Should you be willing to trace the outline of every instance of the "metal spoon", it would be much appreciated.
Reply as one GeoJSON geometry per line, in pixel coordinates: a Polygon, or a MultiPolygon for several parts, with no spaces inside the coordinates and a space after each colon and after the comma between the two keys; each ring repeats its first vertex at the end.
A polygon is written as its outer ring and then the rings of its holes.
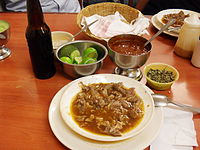
{"type": "Polygon", "coordinates": [[[198,113],[199,115],[200,111],[200,108],[194,108],[194,107],[183,104],[178,103],[173,101],[168,97],[164,95],[160,94],[152,94],[153,99],[156,107],[161,107],[168,106],[169,103],[170,105],[170,103],[175,105],[183,109],[184,110],[189,111],[194,113],[198,113]]]}
{"type": "Polygon", "coordinates": [[[159,35],[164,31],[170,26],[175,23],[176,19],[172,19],[168,21],[168,23],[163,26],[156,34],[147,41],[144,45],[144,47],[147,45],[159,35]]]}
{"type": "Polygon", "coordinates": [[[180,27],[174,27],[172,28],[168,28],[167,31],[170,32],[177,32],[182,28],[180,27]]]}
{"type": "Polygon", "coordinates": [[[69,39],[69,41],[70,41],[82,32],[89,28],[89,27],[98,21],[99,20],[96,20],[91,23],[87,25],[87,23],[80,31],[73,35],[74,36],[69,39]]]}

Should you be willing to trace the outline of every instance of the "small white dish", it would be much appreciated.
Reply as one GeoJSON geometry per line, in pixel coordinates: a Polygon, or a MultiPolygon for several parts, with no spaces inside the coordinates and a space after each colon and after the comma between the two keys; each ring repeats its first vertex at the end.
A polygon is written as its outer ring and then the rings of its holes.
{"type": "Polygon", "coordinates": [[[53,31],[52,33],[51,31],[52,39],[53,49],[55,50],[61,46],[62,45],[71,41],[72,41],[76,40],[74,39],[72,34],[68,32],[62,31],[53,31]]]}
{"type": "MultiPolygon", "coordinates": [[[[49,119],[49,123],[52,131],[57,139],[65,146],[69,148],[74,150],[76,149],[77,150],[81,148],[81,150],[139,150],[144,149],[150,145],[157,136],[158,135],[162,125],[163,121],[163,112],[162,107],[156,107],[155,110],[152,120],[149,124],[142,132],[135,136],[126,140],[124,140],[116,142],[103,142],[92,140],[89,139],[81,136],[75,132],[72,131],[71,128],[66,125],[62,118],[60,114],[60,101],[63,94],[65,90],[69,87],[71,83],[70,83],[65,86],[59,90],[53,98],[49,107],[48,117],[49,119]]],[[[149,88],[145,86],[150,92],[152,92],[149,88]]]]}
{"type": "Polygon", "coordinates": [[[117,141],[126,139],[134,136],[138,134],[144,130],[145,128],[150,122],[153,116],[154,110],[154,103],[151,95],[149,91],[147,91],[143,84],[137,81],[127,77],[118,75],[110,74],[96,74],[98,75],[93,75],[80,78],[71,82],[70,86],[67,88],[63,95],[61,99],[60,105],[60,109],[61,115],[65,123],[73,130],[79,134],[83,136],[94,140],[101,141],[117,141]],[[100,135],[89,132],[80,127],[79,126],[74,120],[72,116],[71,109],[70,109],[73,98],[81,89],[78,84],[81,82],[83,82],[83,84],[102,83],[111,83],[111,82],[115,83],[122,82],[125,87],[129,88],[133,87],[140,98],[143,100],[144,104],[144,110],[145,112],[143,118],[139,124],[133,129],[126,133],[122,134],[122,136],[116,136],[118,137],[106,135],[100,135]]]}

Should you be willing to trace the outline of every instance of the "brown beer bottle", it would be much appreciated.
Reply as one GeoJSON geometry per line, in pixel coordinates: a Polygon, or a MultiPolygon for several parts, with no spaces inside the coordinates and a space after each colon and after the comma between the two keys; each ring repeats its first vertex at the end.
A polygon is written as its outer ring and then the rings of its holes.
{"type": "Polygon", "coordinates": [[[26,37],[29,49],[30,58],[32,63],[33,71],[36,77],[40,79],[46,79],[52,77],[55,73],[56,71],[54,63],[54,57],[52,43],[51,37],[51,33],[50,29],[46,23],[45,23],[41,6],[39,0],[26,0],[27,4],[27,9],[28,25],[26,31],[26,37]]]}

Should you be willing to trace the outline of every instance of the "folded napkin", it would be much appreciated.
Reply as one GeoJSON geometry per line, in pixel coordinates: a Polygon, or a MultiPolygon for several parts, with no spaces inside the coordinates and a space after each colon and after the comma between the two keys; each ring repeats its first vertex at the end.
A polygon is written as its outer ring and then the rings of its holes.
{"type": "Polygon", "coordinates": [[[136,19],[134,20],[129,24],[125,18],[118,12],[117,11],[114,15],[102,16],[96,14],[91,16],[87,17],[84,16],[81,23],[83,26],[86,25],[87,25],[95,21],[95,20],[99,20],[89,27],[90,32],[96,36],[104,39],[107,40],[113,36],[121,34],[135,34],[137,35],[148,34],[148,31],[146,30],[149,26],[149,19],[141,15],[136,19]]]}
{"type": "Polygon", "coordinates": [[[193,114],[190,112],[188,112],[176,109],[164,107],[164,120],[163,124],[161,128],[160,134],[158,136],[153,142],[150,147],[150,150],[193,150],[193,146],[198,146],[196,136],[196,132],[194,126],[193,119],[192,121],[193,114]]]}

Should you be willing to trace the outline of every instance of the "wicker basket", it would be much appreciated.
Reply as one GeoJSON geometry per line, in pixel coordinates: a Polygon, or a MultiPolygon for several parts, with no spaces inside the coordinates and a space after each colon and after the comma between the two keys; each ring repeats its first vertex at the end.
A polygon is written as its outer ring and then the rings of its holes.
{"type": "MultiPolygon", "coordinates": [[[[112,15],[110,14],[115,14],[116,10],[117,11],[130,23],[133,20],[137,18],[141,12],[138,10],[127,5],[118,3],[110,2],[104,2],[106,3],[102,3],[94,4],[90,5],[81,10],[79,14],[77,16],[77,23],[80,28],[82,28],[81,23],[81,21],[83,17],[84,16],[88,17],[93,15],[96,14],[103,16],[112,15]]],[[[89,36],[93,38],[99,39],[100,40],[104,40],[100,37],[98,37],[94,35],[88,30],[87,29],[85,33],[89,36]]]]}

